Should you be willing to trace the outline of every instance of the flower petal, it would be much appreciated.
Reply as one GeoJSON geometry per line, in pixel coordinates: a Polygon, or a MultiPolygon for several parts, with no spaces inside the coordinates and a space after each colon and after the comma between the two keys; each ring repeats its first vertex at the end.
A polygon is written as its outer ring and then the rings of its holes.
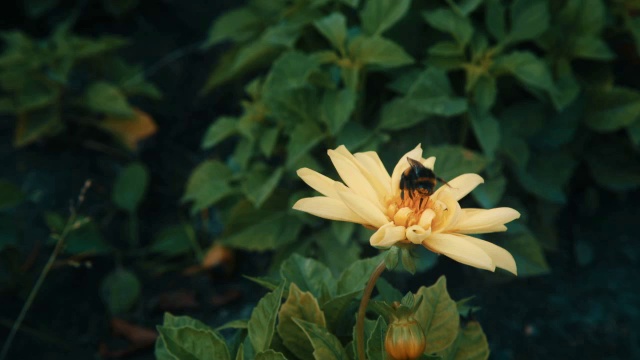
{"type": "Polygon", "coordinates": [[[431,235],[431,229],[425,229],[418,225],[414,225],[406,229],[406,238],[414,244],[420,244],[427,238],[431,235]]]}
{"type": "Polygon", "coordinates": [[[452,180],[448,181],[448,185],[446,184],[442,185],[432,196],[437,199],[444,192],[450,194],[457,201],[461,199],[474,189],[480,184],[484,183],[483,178],[476,174],[470,173],[466,174],[463,174],[457,177],[452,180]]]}
{"type": "Polygon", "coordinates": [[[454,232],[449,229],[455,227],[457,223],[462,216],[462,210],[458,202],[448,193],[442,193],[439,200],[434,200],[439,207],[435,208],[436,216],[432,222],[432,230],[435,232],[454,232]]]}
{"type": "Polygon", "coordinates": [[[418,146],[404,155],[400,159],[396,165],[391,176],[391,190],[395,195],[400,193],[399,185],[402,174],[410,165],[407,160],[407,157],[417,160],[422,161],[422,149],[419,143],[418,146]]]}
{"type": "Polygon", "coordinates": [[[419,220],[418,225],[426,229],[427,228],[431,229],[432,222],[436,215],[436,213],[431,209],[426,209],[422,214],[419,220]]]}
{"type": "Polygon", "coordinates": [[[479,247],[487,253],[491,258],[496,266],[497,267],[504,269],[510,272],[515,275],[517,275],[517,266],[514,258],[508,251],[501,247],[487,241],[473,237],[464,235],[457,235],[479,247]]]}
{"type": "Polygon", "coordinates": [[[450,234],[432,234],[422,243],[426,248],[434,252],[442,254],[454,260],[467,265],[486,270],[495,271],[495,265],[491,257],[480,247],[460,237],[450,234]]]}
{"type": "Polygon", "coordinates": [[[345,205],[360,217],[366,220],[367,224],[372,225],[378,228],[389,222],[389,220],[381,210],[372,202],[368,199],[358,194],[345,191],[338,191],[338,193],[345,205]]]}
{"type": "Polygon", "coordinates": [[[396,226],[392,221],[380,227],[371,237],[370,240],[370,244],[375,247],[380,247],[387,248],[392,246],[396,243],[405,240],[405,227],[401,226],[396,226]]]}
{"type": "Polygon", "coordinates": [[[512,208],[503,207],[501,208],[497,208],[478,211],[478,209],[474,209],[471,211],[463,210],[463,214],[459,220],[450,231],[453,232],[465,234],[477,234],[507,230],[504,224],[514,220],[520,217],[520,213],[512,208]]]}
{"type": "Polygon", "coordinates": [[[336,199],[340,199],[334,186],[335,181],[327,177],[326,176],[308,168],[302,168],[297,171],[297,175],[308,185],[315,190],[324,195],[328,197],[336,199]]]}
{"type": "Polygon", "coordinates": [[[357,160],[363,167],[367,168],[372,176],[376,178],[376,179],[383,189],[385,194],[390,194],[390,190],[391,178],[389,174],[384,166],[377,153],[373,151],[357,153],[354,155],[357,160]]]}
{"type": "MultiPolygon", "coordinates": [[[[356,155],[352,154],[344,145],[341,145],[334,150],[334,151],[342,155],[349,161],[358,168],[361,173],[367,180],[377,194],[377,198],[379,202],[382,202],[385,197],[389,194],[389,181],[381,182],[376,175],[379,171],[378,167],[375,163],[373,166],[368,166],[359,161],[356,155]]],[[[386,170],[383,171],[386,173],[386,170]]]]}
{"type": "Polygon", "coordinates": [[[367,178],[362,173],[356,164],[339,152],[335,150],[328,150],[328,154],[339,175],[347,186],[354,192],[368,199],[372,202],[375,203],[378,208],[382,207],[377,193],[372,186],[367,178]]]}
{"type": "Polygon", "coordinates": [[[293,205],[293,209],[305,212],[325,219],[350,222],[362,224],[367,224],[367,221],[362,218],[355,213],[340,200],[326,197],[311,197],[309,198],[304,198],[299,200],[293,205]]]}

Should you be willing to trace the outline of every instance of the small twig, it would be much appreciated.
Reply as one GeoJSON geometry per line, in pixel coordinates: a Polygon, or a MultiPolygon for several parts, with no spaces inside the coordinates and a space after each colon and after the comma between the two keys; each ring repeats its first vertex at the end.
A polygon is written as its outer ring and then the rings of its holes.
{"type": "Polygon", "coordinates": [[[85,199],[86,193],[91,184],[91,180],[87,180],[81,190],[75,205],[72,203],[70,206],[70,215],[63,229],[62,233],[57,237],[57,241],[54,249],[38,278],[19,314],[11,329],[0,354],[0,360],[5,359],[11,346],[12,342],[35,298],[47,275],[51,269],[57,257],[64,247],[65,240],[68,235],[74,228],[77,217],[77,211],[85,199]]]}

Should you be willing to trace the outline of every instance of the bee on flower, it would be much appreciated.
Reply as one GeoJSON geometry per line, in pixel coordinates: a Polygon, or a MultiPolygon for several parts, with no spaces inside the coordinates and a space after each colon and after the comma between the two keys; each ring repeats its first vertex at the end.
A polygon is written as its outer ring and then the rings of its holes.
{"type": "Polygon", "coordinates": [[[343,182],[336,181],[308,168],[299,169],[297,173],[304,182],[324,196],[302,198],[293,205],[294,209],[327,219],[357,223],[377,231],[370,237],[370,245],[379,248],[388,248],[394,245],[405,244],[421,245],[434,252],[471,266],[492,271],[499,267],[517,275],[516,264],[512,254],[497,245],[468,235],[507,231],[505,224],[520,217],[519,211],[506,207],[490,209],[461,208],[458,201],[484,181],[478,174],[463,174],[449,181],[434,192],[435,180],[444,181],[435,177],[434,168],[436,157],[422,158],[422,149],[419,145],[400,158],[390,175],[385,168],[377,153],[372,151],[352,154],[343,146],[327,152],[343,182]]]}

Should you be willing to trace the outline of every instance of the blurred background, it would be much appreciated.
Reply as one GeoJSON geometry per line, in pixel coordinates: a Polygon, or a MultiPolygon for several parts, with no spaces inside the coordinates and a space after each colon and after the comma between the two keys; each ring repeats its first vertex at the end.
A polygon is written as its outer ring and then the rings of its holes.
{"type": "Polygon", "coordinates": [[[246,319],[264,290],[243,276],[270,276],[289,255],[298,253],[320,259],[337,274],[354,260],[378,254],[367,244],[371,231],[351,224],[331,223],[289,210],[296,200],[314,193],[296,177],[295,170],[306,166],[338,179],[325,151],[343,144],[353,151],[377,151],[389,171],[400,156],[421,142],[427,156],[437,156],[435,172],[445,180],[470,171],[481,174],[486,182],[463,201],[463,207],[513,207],[523,214],[505,233],[485,238],[509,250],[517,260],[519,276],[482,272],[420,250],[417,275],[391,271],[385,278],[403,292],[434,283],[444,273],[453,299],[471,297],[491,347],[491,359],[631,359],[640,357],[640,296],[635,279],[640,275],[640,250],[636,228],[640,214],[640,3],[633,0],[256,0],[250,1],[26,0],[0,4],[0,339],[5,339],[52,252],[57,255],[14,340],[7,359],[154,358],[155,329],[165,311],[192,316],[214,327],[235,319],[246,319]],[[77,198],[88,179],[92,181],[82,201],[77,198]],[[55,247],[64,233],[65,247],[55,247]]]}

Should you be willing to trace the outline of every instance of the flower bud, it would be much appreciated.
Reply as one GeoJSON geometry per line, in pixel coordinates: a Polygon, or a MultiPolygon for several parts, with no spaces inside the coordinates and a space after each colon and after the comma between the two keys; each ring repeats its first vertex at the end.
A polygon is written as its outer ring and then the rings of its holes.
{"type": "Polygon", "coordinates": [[[390,357],[395,360],[409,360],[418,359],[424,352],[426,345],[426,338],[420,325],[412,315],[406,318],[396,319],[389,324],[385,339],[385,350],[390,357]]]}

